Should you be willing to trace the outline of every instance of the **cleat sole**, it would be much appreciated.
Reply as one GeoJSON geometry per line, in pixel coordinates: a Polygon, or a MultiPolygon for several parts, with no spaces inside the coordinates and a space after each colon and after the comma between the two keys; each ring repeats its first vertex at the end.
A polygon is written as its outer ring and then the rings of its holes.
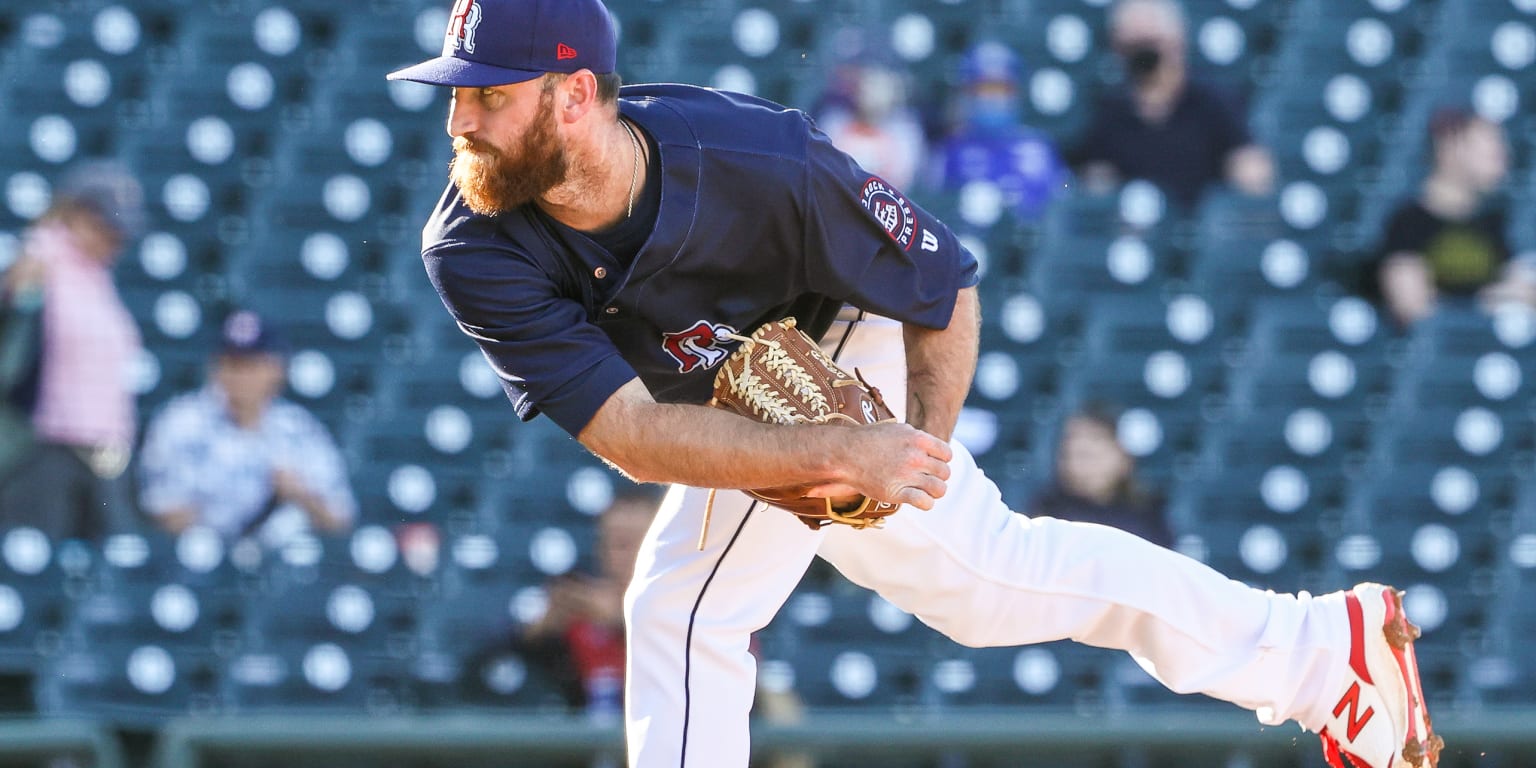
{"type": "Polygon", "coordinates": [[[1441,737],[1433,733],[1430,718],[1426,709],[1412,643],[1421,636],[1421,630],[1407,619],[1402,603],[1403,591],[1389,588],[1385,593],[1390,599],[1387,621],[1383,628],[1385,638],[1394,652],[1407,687],[1409,714],[1409,732],[1401,754],[1405,762],[1414,768],[1436,768],[1444,743],[1441,737]],[[1418,735],[1413,718],[1413,712],[1422,713],[1424,733],[1418,735]]]}

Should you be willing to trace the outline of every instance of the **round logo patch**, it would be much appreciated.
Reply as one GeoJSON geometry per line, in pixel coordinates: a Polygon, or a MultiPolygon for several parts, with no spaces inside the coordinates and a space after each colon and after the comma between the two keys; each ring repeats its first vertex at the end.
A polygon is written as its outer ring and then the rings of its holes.
{"type": "Polygon", "coordinates": [[[899,191],[881,179],[872,177],[864,185],[861,196],[861,202],[892,239],[904,250],[909,250],[917,235],[917,222],[910,203],[899,191]]]}

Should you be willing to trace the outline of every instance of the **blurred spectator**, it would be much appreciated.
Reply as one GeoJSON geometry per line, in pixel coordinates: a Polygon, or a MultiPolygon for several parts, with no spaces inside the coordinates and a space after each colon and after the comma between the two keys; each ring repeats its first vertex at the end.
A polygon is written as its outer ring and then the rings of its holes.
{"type": "Polygon", "coordinates": [[[1109,187],[1131,179],[1144,179],[1158,186],[1172,201],[1192,207],[1209,186],[1225,181],[1241,192],[1257,195],[1269,193],[1274,186],[1274,162],[1266,149],[1254,143],[1241,110],[1214,86],[1188,76],[1186,23],[1182,8],[1175,0],[1121,0],[1110,12],[1111,43],[1123,64],[1130,88],[1112,91],[1102,98],[1070,159],[1086,184],[1095,187],[1109,187]]]}
{"type": "Polygon", "coordinates": [[[908,105],[907,86],[901,74],[883,65],[864,63],[840,69],[818,111],[817,123],[834,144],[849,154],[863,167],[901,189],[910,188],[922,159],[925,140],[920,120],[908,105]]]}
{"type": "Polygon", "coordinates": [[[1057,450],[1055,483],[1032,503],[1030,515],[1106,525],[1122,529],[1165,547],[1172,546],[1172,536],[1161,499],[1141,488],[1134,479],[1135,463],[1117,439],[1116,420],[1108,409],[1096,406],[1084,409],[1065,420],[1057,450]]]}
{"type": "Polygon", "coordinates": [[[307,528],[324,534],[348,531],[356,518],[356,503],[348,483],[344,462],[325,427],[302,407],[278,397],[285,383],[285,343],[276,330],[253,311],[232,312],[223,325],[221,349],[212,361],[210,380],[203,389],[172,399],[150,423],[142,455],[142,507],[165,530],[176,534],[194,524],[211,527],[230,540],[256,534],[265,544],[276,545],[307,528]]]}
{"type": "Polygon", "coordinates": [[[131,502],[124,474],[135,438],[137,416],[131,376],[142,350],[139,329],[118,295],[111,271],[116,258],[142,227],[142,191],[137,181],[114,165],[92,162],[65,177],[50,208],[26,231],[20,256],[0,281],[0,385],[5,401],[0,412],[0,528],[29,525],[55,537],[95,538],[132,521],[131,502]]]}
{"type": "Polygon", "coordinates": [[[418,576],[429,577],[436,572],[440,562],[441,553],[442,535],[437,525],[431,522],[411,522],[396,526],[394,532],[401,559],[407,569],[418,576]]]}
{"type": "Polygon", "coordinates": [[[642,540],[657,509],[657,499],[649,487],[636,487],[618,495],[598,519],[595,558],[596,574],[569,573],[552,580],[545,586],[549,602],[542,618],[522,627],[513,643],[533,665],[540,667],[561,690],[571,708],[599,717],[617,717],[621,714],[625,651],[622,600],[632,574],[642,540]]]}
{"type": "MultiPolygon", "coordinates": [[[[573,572],[552,579],[546,584],[547,606],[542,617],[513,631],[510,646],[527,660],[530,670],[536,670],[558,689],[572,711],[583,712],[596,720],[617,722],[622,712],[624,676],[626,658],[623,601],[643,540],[661,501],[655,486],[629,486],[620,491],[598,519],[595,555],[596,575],[573,572]]],[[[758,689],[754,714],[769,721],[783,723],[799,721],[804,715],[803,706],[793,690],[758,689]]],[[[808,768],[814,763],[802,754],[780,754],[765,763],[763,768],[808,768]]],[[[495,647],[482,650],[481,658],[499,653],[503,648],[495,647]]],[[[465,668],[476,669],[480,663],[470,663],[465,668]]]]}
{"type": "Polygon", "coordinates": [[[1460,109],[1441,109],[1432,117],[1429,129],[1434,163],[1416,198],[1403,202],[1390,217],[1372,271],[1381,297],[1390,313],[1404,326],[1432,314],[1442,298],[1469,299],[1476,295],[1486,303],[1518,302],[1536,306],[1536,278],[1531,267],[1510,261],[1510,248],[1507,241],[1505,211],[1489,202],[1508,171],[1508,149],[1501,127],[1460,109]]]}
{"type": "Polygon", "coordinates": [[[1018,84],[1021,76],[1019,58],[1008,46],[995,42],[982,42],[970,50],[963,60],[961,78],[963,85],[955,105],[955,129],[939,145],[936,172],[943,190],[956,191],[970,183],[980,181],[996,184],[1002,194],[1005,206],[1023,220],[1037,219],[1066,180],[1065,171],[1048,136],[1023,124],[1019,112],[1018,84]]]}

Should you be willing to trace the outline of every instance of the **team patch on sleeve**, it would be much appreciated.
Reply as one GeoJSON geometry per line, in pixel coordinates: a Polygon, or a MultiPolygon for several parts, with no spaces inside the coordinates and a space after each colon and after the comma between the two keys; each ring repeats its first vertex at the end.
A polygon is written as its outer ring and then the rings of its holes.
{"type": "Polygon", "coordinates": [[[736,329],[728,325],[701,320],[683,331],[664,333],[662,344],[664,350],[678,365],[679,373],[688,373],[701,368],[711,368],[726,358],[729,352],[727,345],[732,343],[729,337],[736,333],[736,329]]]}
{"type": "Polygon", "coordinates": [[[894,187],[878,177],[872,177],[864,183],[861,195],[861,202],[891,238],[904,250],[909,250],[918,233],[918,225],[911,203],[894,187]]]}

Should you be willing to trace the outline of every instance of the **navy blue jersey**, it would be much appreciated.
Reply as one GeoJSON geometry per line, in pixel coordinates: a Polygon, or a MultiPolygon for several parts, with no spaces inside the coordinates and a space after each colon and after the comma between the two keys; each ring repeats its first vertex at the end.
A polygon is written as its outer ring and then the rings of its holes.
{"type": "Polygon", "coordinates": [[[530,204],[492,218],[471,213],[451,182],[423,232],[423,258],[429,276],[455,321],[479,344],[524,420],[542,412],[575,436],[617,389],[637,375],[660,402],[703,403],[711,396],[714,369],[736,345],[725,334],[749,332],[764,322],[794,315],[811,336],[820,338],[843,303],[932,329],[947,326],[958,290],[976,283],[976,262],[943,224],[833,147],[803,113],[751,97],[680,85],[642,85],[623,88],[619,109],[648,133],[660,151],[661,203],[653,232],[631,264],[622,263],[586,236],[552,224],[530,204]]]}

